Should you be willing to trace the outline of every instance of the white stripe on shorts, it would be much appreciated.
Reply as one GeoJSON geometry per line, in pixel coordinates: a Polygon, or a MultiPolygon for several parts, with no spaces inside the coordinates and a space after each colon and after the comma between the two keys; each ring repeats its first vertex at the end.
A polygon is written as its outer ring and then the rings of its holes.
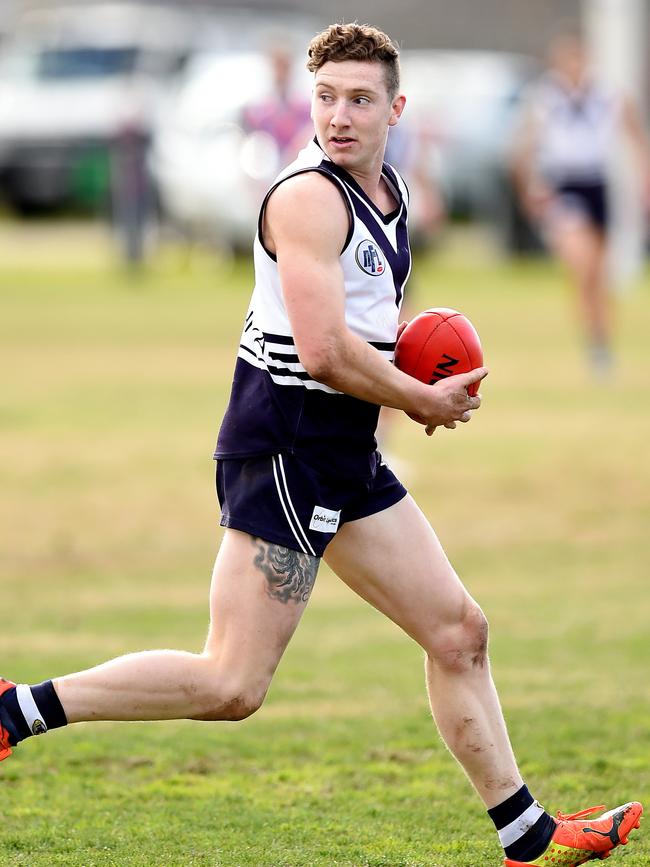
{"type": "Polygon", "coordinates": [[[31,690],[27,684],[19,684],[16,688],[16,697],[23,716],[32,734],[38,734],[45,733],[47,729],[41,714],[34,700],[31,690]]]}
{"type": "Polygon", "coordinates": [[[295,520],[297,526],[307,547],[312,555],[316,556],[305,532],[300,523],[291,499],[285,474],[282,456],[280,453],[278,459],[282,478],[284,485],[285,494],[295,520]]]}
{"type": "Polygon", "coordinates": [[[499,830],[498,834],[503,848],[509,847],[524,835],[535,824],[545,811],[535,800],[519,817],[509,824],[499,830]]]}
{"type": "Polygon", "coordinates": [[[307,553],[303,543],[300,538],[293,523],[285,502],[284,495],[280,482],[276,462],[276,456],[272,456],[272,461],[273,471],[279,498],[289,526],[302,552],[307,553]]]}

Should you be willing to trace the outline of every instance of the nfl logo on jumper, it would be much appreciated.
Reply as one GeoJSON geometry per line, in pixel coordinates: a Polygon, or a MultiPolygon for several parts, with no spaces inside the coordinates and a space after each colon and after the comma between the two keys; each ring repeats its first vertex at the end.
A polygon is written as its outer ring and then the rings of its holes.
{"type": "Polygon", "coordinates": [[[385,272],[385,262],[383,254],[379,246],[372,241],[368,240],[361,241],[356,249],[356,261],[360,268],[366,273],[372,276],[379,276],[385,272]]]}

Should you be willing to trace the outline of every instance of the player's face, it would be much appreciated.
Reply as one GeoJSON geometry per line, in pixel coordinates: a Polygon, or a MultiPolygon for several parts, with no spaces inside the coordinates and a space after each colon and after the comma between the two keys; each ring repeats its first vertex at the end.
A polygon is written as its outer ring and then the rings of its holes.
{"type": "Polygon", "coordinates": [[[316,72],[312,106],[312,115],[319,144],[331,160],[352,173],[365,174],[382,163],[389,126],[396,124],[404,106],[404,96],[397,96],[392,102],[387,91],[384,66],[380,62],[350,60],[339,62],[327,62],[316,72]]]}
{"type": "Polygon", "coordinates": [[[569,36],[564,38],[560,37],[552,46],[550,53],[550,63],[560,75],[570,84],[577,87],[583,83],[588,70],[588,59],[585,47],[579,39],[569,36]]]}

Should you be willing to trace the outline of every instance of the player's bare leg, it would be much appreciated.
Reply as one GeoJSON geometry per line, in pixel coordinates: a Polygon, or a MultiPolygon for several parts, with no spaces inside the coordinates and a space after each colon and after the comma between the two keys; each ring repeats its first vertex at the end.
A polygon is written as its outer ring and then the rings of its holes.
{"type": "Polygon", "coordinates": [[[606,366],[611,348],[613,325],[613,304],[607,281],[606,244],[603,234],[592,226],[580,220],[560,221],[551,237],[554,251],[566,267],[577,293],[577,306],[580,319],[592,353],[595,367],[606,366]]]}
{"type": "Polygon", "coordinates": [[[273,674],[306,606],[316,575],[319,562],[317,558],[264,542],[230,528],[225,534],[214,568],[210,597],[211,625],[203,653],[191,653],[174,650],[155,650],[126,655],[91,669],[56,679],[54,685],[68,722],[96,720],[143,720],[189,718],[208,720],[231,720],[244,718],[256,710],[262,702],[273,674]]]}
{"type": "Polygon", "coordinates": [[[425,650],[427,683],[432,712],[444,741],[463,767],[487,808],[498,804],[523,785],[516,763],[491,675],[487,652],[487,623],[479,607],[464,588],[451,566],[433,530],[411,497],[407,496],[393,507],[364,519],[345,524],[326,550],[325,559],[332,568],[352,589],[404,629],[425,650]]]}
{"type": "Polygon", "coordinates": [[[625,843],[631,830],[639,825],[642,806],[637,801],[625,804],[587,822],[582,817],[594,809],[554,819],[536,802],[522,780],[516,764],[491,674],[487,653],[487,625],[483,615],[454,572],[428,522],[409,496],[394,506],[373,516],[345,524],[326,550],[325,560],[351,588],[398,624],[426,650],[427,684],[432,711],[443,739],[466,772],[486,806],[499,835],[508,867],[545,864],[554,860],[573,867],[595,857],[606,857],[613,848],[625,843]]]}

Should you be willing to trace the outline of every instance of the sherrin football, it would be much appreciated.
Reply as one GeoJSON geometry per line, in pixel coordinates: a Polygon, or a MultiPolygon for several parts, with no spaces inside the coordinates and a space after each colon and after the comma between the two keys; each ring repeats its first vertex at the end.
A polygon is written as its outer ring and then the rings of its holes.
{"type": "MultiPolygon", "coordinates": [[[[433,384],[449,376],[470,371],[483,365],[483,353],[478,333],[468,318],[458,311],[450,308],[432,308],[424,311],[409,322],[397,341],[395,352],[395,365],[404,372],[427,384],[433,384]]],[[[467,389],[470,396],[478,393],[479,383],[474,383],[467,389]]]]}

